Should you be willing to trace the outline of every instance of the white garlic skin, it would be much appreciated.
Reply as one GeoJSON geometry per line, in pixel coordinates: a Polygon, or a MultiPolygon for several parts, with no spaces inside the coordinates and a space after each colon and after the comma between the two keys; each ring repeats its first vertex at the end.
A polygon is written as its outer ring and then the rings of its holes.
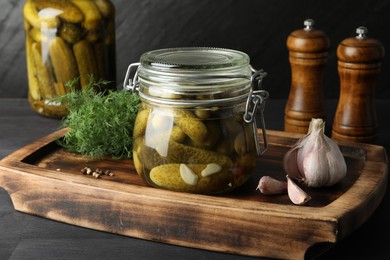
{"type": "Polygon", "coordinates": [[[285,155],[283,159],[283,167],[287,174],[291,177],[304,182],[308,187],[317,187],[330,186],[334,185],[340,181],[346,176],[347,166],[339,147],[335,141],[325,135],[324,132],[325,122],[321,119],[312,119],[309,128],[308,134],[301,138],[297,142],[285,155]]]}

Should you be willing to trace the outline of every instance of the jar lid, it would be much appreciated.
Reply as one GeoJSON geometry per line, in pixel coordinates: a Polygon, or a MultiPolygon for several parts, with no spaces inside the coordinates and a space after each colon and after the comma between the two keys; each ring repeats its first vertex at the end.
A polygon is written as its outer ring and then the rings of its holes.
{"type": "Polygon", "coordinates": [[[220,102],[241,100],[245,100],[251,88],[251,81],[252,71],[249,62],[249,56],[242,52],[234,50],[218,48],[198,47],[185,47],[183,48],[175,48],[155,50],[143,54],[140,59],[140,63],[137,71],[139,83],[139,91],[140,97],[152,101],[169,104],[200,104],[220,102]]]}
{"type": "Polygon", "coordinates": [[[155,50],[145,53],[141,56],[140,61],[142,66],[152,67],[159,70],[183,69],[188,70],[211,70],[228,68],[231,69],[249,65],[249,58],[247,54],[238,51],[226,49],[199,47],[190,47],[186,48],[175,48],[155,50]]]}

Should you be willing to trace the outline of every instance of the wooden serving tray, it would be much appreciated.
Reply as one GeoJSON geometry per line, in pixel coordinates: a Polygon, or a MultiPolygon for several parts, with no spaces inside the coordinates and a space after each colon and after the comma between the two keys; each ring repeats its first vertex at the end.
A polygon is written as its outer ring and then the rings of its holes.
{"type": "Polygon", "coordinates": [[[55,140],[65,134],[64,129],[53,133],[17,151],[0,161],[0,185],[8,191],[16,210],[83,227],[145,239],[183,246],[244,255],[291,259],[300,259],[313,257],[324,251],[351,233],[367,220],[379,205],[386,191],[388,164],[385,148],[378,146],[346,142],[339,142],[348,166],[347,177],[338,184],[330,188],[306,189],[313,199],[305,206],[292,205],[287,195],[266,196],[259,193],[256,189],[259,178],[264,175],[269,175],[282,180],[286,180],[281,163],[284,154],[297,140],[301,135],[268,130],[269,148],[265,155],[260,158],[254,175],[243,187],[229,194],[218,196],[201,195],[169,191],[148,187],[136,173],[131,160],[105,160],[93,161],[65,151],[56,144],[55,140]],[[79,172],[84,166],[111,170],[115,175],[97,179],[89,175],[84,175],[79,172]]]}

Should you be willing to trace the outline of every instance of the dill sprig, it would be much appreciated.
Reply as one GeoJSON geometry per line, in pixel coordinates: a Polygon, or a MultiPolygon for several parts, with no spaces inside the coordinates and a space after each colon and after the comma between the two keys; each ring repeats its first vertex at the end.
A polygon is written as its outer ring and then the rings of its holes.
{"type": "Polygon", "coordinates": [[[67,127],[68,131],[63,138],[59,140],[60,145],[70,151],[89,156],[93,158],[100,158],[104,156],[110,156],[116,159],[132,158],[133,132],[134,122],[136,117],[140,102],[138,95],[125,90],[108,90],[104,92],[95,91],[110,82],[101,80],[95,82],[91,76],[89,85],[80,90],[74,90],[72,87],[76,80],[68,83],[68,87],[72,89],[70,92],[60,98],[61,102],[66,105],[68,112],[67,116],[62,119],[61,127],[67,127]]]}

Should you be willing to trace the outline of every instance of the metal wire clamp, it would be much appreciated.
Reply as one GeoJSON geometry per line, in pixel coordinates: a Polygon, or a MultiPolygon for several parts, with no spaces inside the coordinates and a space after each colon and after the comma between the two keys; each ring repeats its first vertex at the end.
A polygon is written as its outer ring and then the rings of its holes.
{"type": "Polygon", "coordinates": [[[268,147],[268,142],[264,117],[263,113],[265,106],[265,102],[269,97],[269,93],[265,90],[262,89],[262,83],[263,79],[267,76],[267,73],[262,70],[254,70],[252,67],[253,74],[251,78],[251,89],[247,99],[245,113],[243,118],[246,123],[252,123],[253,128],[253,132],[256,142],[256,151],[258,156],[262,155],[267,151],[268,147]],[[262,150],[258,139],[257,129],[256,114],[259,114],[259,119],[262,131],[263,138],[264,142],[264,147],[262,150]]]}

